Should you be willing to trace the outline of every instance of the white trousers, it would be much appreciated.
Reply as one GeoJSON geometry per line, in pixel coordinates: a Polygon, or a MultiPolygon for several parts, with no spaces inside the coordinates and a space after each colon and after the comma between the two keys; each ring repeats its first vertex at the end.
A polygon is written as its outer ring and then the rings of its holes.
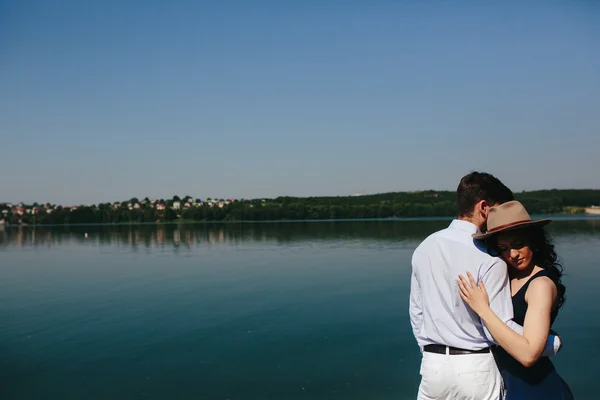
{"type": "Polygon", "coordinates": [[[424,352],[420,372],[422,377],[418,393],[418,400],[499,400],[504,398],[504,390],[501,375],[497,367],[492,353],[453,355],[424,352]]]}

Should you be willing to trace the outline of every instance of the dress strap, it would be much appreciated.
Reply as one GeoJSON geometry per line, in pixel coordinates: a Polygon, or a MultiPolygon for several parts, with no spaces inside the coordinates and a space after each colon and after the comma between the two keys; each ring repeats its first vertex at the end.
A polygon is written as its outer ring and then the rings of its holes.
{"type": "Polygon", "coordinates": [[[549,277],[554,283],[555,281],[550,275],[549,271],[545,270],[547,269],[542,269],[542,270],[533,275],[519,290],[513,297],[515,297],[520,294],[524,295],[527,290],[528,287],[533,280],[539,277],[543,277],[544,276],[549,277]]]}

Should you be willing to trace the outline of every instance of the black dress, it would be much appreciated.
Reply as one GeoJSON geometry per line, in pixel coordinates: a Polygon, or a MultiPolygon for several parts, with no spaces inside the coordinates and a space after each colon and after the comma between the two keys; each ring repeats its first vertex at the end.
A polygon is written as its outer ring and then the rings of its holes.
{"type": "MultiPolygon", "coordinates": [[[[534,399],[555,400],[568,400],[573,399],[572,392],[566,383],[557,373],[549,357],[541,357],[531,368],[526,368],[499,346],[495,352],[497,363],[503,378],[505,387],[507,391],[507,400],[529,400],[534,399]]],[[[513,321],[520,325],[523,325],[528,306],[525,300],[525,294],[529,285],[534,279],[545,276],[557,282],[545,269],[532,276],[529,280],[512,298],[514,313],[513,321]]],[[[558,313],[558,309],[552,310],[551,321],[552,326],[558,313]]]]}

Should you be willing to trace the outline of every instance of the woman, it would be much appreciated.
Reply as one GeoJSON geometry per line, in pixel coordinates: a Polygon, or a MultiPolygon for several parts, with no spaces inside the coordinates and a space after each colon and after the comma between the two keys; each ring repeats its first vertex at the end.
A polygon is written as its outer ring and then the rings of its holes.
{"type": "Polygon", "coordinates": [[[490,209],[487,233],[472,235],[477,239],[487,239],[490,249],[495,249],[508,265],[514,314],[513,321],[524,327],[523,336],[516,333],[494,314],[489,305],[488,295],[482,282],[476,283],[472,275],[468,273],[468,280],[461,275],[458,282],[461,297],[480,317],[500,347],[496,352],[496,359],[503,378],[508,400],[531,399],[574,399],[568,386],[557,373],[550,359],[541,355],[552,325],[565,298],[565,287],[561,282],[562,268],[558,262],[553,244],[543,228],[550,220],[532,221],[522,204],[514,200],[490,209]]]}

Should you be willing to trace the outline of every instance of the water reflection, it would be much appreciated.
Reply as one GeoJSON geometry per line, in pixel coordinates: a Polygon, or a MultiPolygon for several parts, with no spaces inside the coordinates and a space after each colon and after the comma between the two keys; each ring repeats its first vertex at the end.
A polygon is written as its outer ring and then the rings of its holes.
{"type": "MultiPolygon", "coordinates": [[[[416,242],[421,240],[431,233],[446,226],[448,220],[380,221],[288,222],[274,223],[218,224],[114,225],[95,226],[43,227],[12,227],[0,228],[0,249],[10,246],[23,247],[49,247],[73,244],[97,244],[103,246],[112,246],[136,248],[140,246],[150,248],[159,247],[188,248],[215,244],[236,245],[245,242],[269,242],[283,244],[302,241],[335,240],[403,241],[416,242]]],[[[600,218],[571,220],[559,220],[550,226],[551,233],[556,237],[584,235],[600,235],[600,218]]]]}

